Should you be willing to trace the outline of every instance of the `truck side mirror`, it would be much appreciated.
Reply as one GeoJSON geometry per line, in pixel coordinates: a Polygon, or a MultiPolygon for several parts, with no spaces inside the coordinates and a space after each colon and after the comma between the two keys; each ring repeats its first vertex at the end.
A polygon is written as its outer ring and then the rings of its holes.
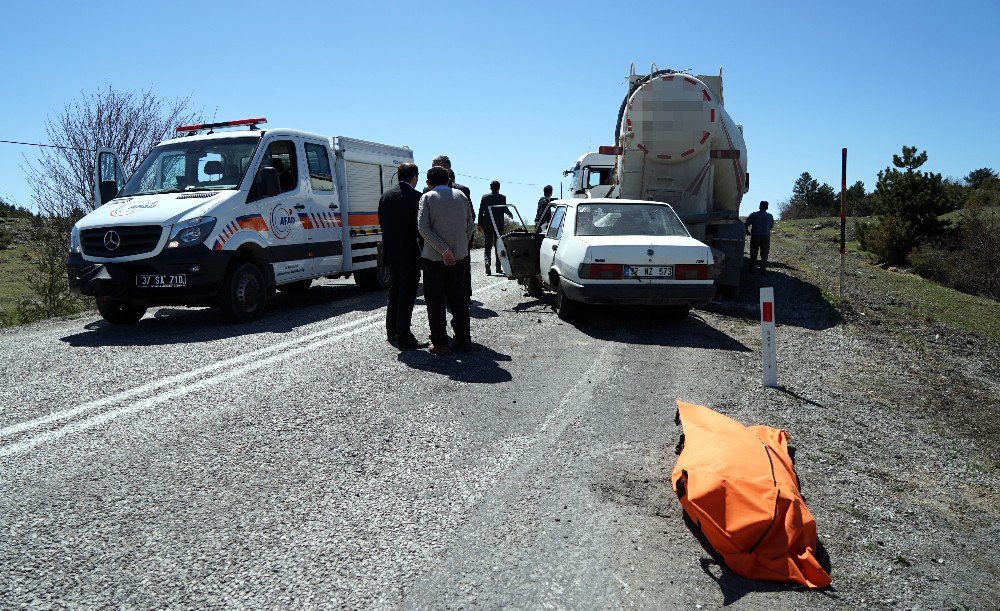
{"type": "Polygon", "coordinates": [[[281,194],[281,191],[277,169],[269,166],[261,168],[258,174],[258,180],[260,184],[260,192],[262,198],[271,197],[281,194]]]}
{"type": "Polygon", "coordinates": [[[118,183],[114,180],[103,180],[99,183],[100,201],[100,206],[114,199],[118,193],[118,183]]]}

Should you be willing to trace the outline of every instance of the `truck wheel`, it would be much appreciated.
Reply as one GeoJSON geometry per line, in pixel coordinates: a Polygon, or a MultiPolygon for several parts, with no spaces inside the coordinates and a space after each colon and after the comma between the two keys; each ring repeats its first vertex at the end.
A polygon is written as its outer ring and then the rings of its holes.
{"type": "Polygon", "coordinates": [[[98,310],[102,317],[108,322],[116,325],[129,324],[133,324],[137,322],[143,317],[148,309],[143,305],[136,305],[129,301],[109,300],[97,300],[97,306],[98,310]]]}
{"type": "Polygon", "coordinates": [[[220,305],[224,315],[229,321],[244,323],[259,319],[263,313],[265,302],[265,280],[263,274],[257,265],[249,262],[243,262],[235,265],[227,274],[220,298],[220,305]]]}
{"type": "Polygon", "coordinates": [[[526,286],[526,291],[529,296],[539,297],[544,295],[543,285],[540,279],[536,276],[532,276],[527,279],[526,286]]]}
{"type": "Polygon", "coordinates": [[[283,293],[299,293],[306,292],[310,287],[312,283],[312,279],[310,279],[287,283],[277,286],[277,290],[283,293]]]}
{"type": "Polygon", "coordinates": [[[686,319],[690,312],[690,306],[665,306],[663,312],[666,319],[670,321],[682,321],[686,319]]]}
{"type": "Polygon", "coordinates": [[[571,321],[578,309],[578,304],[568,297],[560,284],[557,288],[556,293],[555,309],[558,317],[562,320],[567,321],[571,321]]]}
{"type": "Polygon", "coordinates": [[[390,268],[383,264],[381,245],[379,247],[376,267],[354,271],[355,282],[360,289],[367,291],[375,291],[386,290],[390,287],[391,277],[390,268]]]}

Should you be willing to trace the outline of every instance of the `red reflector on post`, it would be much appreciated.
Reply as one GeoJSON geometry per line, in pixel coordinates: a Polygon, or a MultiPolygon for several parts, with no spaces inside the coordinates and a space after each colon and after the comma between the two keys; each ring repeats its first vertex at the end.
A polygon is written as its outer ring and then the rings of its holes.
{"type": "Polygon", "coordinates": [[[610,146],[604,145],[599,147],[598,154],[611,155],[620,155],[622,151],[621,152],[621,147],[615,146],[610,146]]]}
{"type": "Polygon", "coordinates": [[[184,126],[178,126],[175,130],[176,132],[191,131],[196,131],[204,129],[209,129],[221,127],[228,127],[246,125],[255,125],[268,122],[266,118],[250,118],[246,119],[212,123],[199,124],[184,126]]]}
{"type": "Polygon", "coordinates": [[[763,302],[762,307],[762,322],[766,322],[768,323],[773,322],[773,302],[763,302]]]}

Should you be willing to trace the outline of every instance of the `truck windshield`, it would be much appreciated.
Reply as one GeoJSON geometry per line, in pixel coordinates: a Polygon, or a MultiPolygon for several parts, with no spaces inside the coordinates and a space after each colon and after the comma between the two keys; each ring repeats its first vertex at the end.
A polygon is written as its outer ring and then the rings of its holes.
{"type": "Polygon", "coordinates": [[[576,236],[616,236],[637,235],[660,236],[689,236],[688,231],[672,209],[663,204],[637,204],[602,203],[598,204],[584,204],[577,206],[576,221],[576,236]]]}
{"type": "Polygon", "coordinates": [[[172,143],[155,147],[146,157],[121,191],[118,197],[175,192],[237,189],[246,173],[260,137],[236,137],[235,138],[172,143]]]}

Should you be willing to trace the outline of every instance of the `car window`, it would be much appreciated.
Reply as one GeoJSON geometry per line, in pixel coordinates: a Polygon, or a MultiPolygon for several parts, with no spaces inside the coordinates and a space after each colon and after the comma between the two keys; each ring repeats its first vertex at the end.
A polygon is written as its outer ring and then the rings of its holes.
{"type": "Polygon", "coordinates": [[[328,152],[325,146],[309,143],[305,143],[305,149],[311,186],[315,190],[334,190],[333,181],[328,152]]]}
{"type": "Polygon", "coordinates": [[[566,209],[565,205],[556,208],[548,227],[546,235],[547,238],[559,239],[561,236],[561,230],[566,209]]]}
{"type": "Polygon", "coordinates": [[[576,235],[587,236],[599,236],[606,235],[613,236],[636,235],[663,236],[689,236],[687,230],[674,211],[668,205],[658,204],[599,203],[601,204],[582,204],[577,207],[576,222],[576,235]]]}

